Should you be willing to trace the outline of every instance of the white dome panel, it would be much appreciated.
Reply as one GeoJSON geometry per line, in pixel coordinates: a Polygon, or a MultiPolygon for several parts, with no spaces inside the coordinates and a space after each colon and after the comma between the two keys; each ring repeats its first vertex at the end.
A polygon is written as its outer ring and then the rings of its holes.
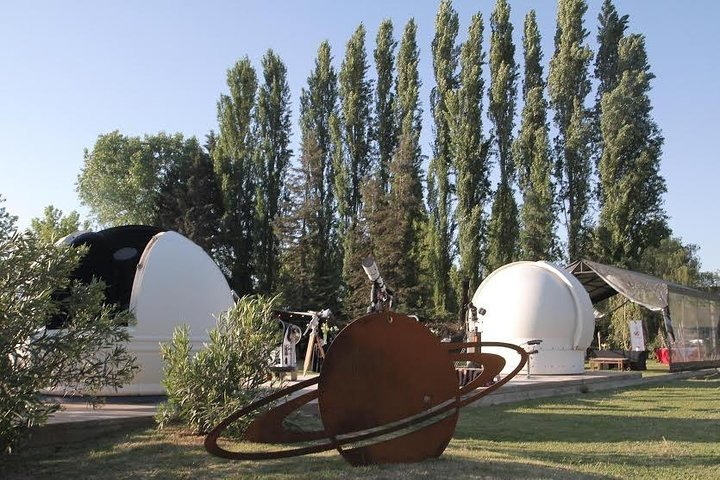
{"type": "Polygon", "coordinates": [[[232,293],[223,275],[212,259],[196,244],[176,232],[169,231],[156,234],[148,244],[140,258],[132,288],[130,307],[138,322],[129,329],[132,336],[128,349],[137,356],[142,369],[136,376],[133,382],[120,390],[117,394],[161,394],[165,392],[161,384],[163,364],[160,355],[160,342],[170,342],[174,330],[177,326],[188,325],[191,331],[194,352],[199,350],[208,338],[208,330],[215,326],[217,315],[229,309],[233,304],[232,293]]]}

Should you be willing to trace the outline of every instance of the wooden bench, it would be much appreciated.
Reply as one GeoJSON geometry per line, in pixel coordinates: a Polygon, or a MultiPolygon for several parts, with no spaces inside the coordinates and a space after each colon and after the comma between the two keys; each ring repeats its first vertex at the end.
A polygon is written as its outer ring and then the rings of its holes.
{"type": "Polygon", "coordinates": [[[593,370],[610,369],[610,367],[614,365],[618,370],[625,370],[628,364],[628,358],[619,357],[607,358],[598,357],[596,358],[590,358],[589,363],[590,369],[593,370]]]}

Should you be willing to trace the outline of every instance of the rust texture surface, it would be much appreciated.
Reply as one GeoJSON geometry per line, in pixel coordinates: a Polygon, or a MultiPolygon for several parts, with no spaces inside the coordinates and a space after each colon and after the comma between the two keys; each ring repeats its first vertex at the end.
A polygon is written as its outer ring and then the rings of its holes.
{"type": "Polygon", "coordinates": [[[505,365],[505,360],[498,355],[483,353],[466,353],[467,349],[478,350],[478,343],[443,343],[424,326],[411,317],[390,310],[367,315],[356,320],[343,329],[329,348],[319,377],[290,386],[245,407],[231,415],[212,430],[205,439],[206,449],[213,455],[236,460],[255,460],[288,457],[335,449],[352,465],[416,462],[441,455],[453,436],[460,408],[497,389],[518,373],[528,359],[525,351],[514,345],[496,342],[486,342],[481,345],[503,347],[516,351],[520,356],[520,361],[513,371],[498,381],[494,381],[505,365]],[[278,404],[251,422],[242,440],[261,443],[284,444],[284,448],[271,451],[231,451],[218,445],[218,440],[228,426],[239,419],[274,403],[278,404]],[[299,431],[286,428],[284,420],[299,408],[317,399],[323,429],[312,431],[299,431]],[[480,366],[480,373],[467,383],[461,386],[454,365],[455,361],[468,361],[480,366]],[[305,393],[296,393],[316,384],[318,389],[305,393]]]}

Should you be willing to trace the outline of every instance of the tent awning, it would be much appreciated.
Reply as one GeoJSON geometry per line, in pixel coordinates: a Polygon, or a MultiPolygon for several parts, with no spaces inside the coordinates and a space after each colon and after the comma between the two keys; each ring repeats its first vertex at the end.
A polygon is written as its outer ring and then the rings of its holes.
{"type": "Polygon", "coordinates": [[[590,296],[592,302],[596,303],[619,293],[626,297],[631,301],[654,311],[662,311],[668,307],[668,282],[653,276],[585,260],[579,260],[566,267],[583,285],[590,296]]]}
{"type": "Polygon", "coordinates": [[[670,340],[670,367],[673,372],[673,364],[684,365],[686,369],[720,365],[720,306],[720,297],[710,293],[679,285],[645,274],[581,259],[568,266],[567,270],[579,280],[588,293],[593,304],[617,294],[625,296],[628,300],[654,311],[661,312],[665,329],[670,340]]]}

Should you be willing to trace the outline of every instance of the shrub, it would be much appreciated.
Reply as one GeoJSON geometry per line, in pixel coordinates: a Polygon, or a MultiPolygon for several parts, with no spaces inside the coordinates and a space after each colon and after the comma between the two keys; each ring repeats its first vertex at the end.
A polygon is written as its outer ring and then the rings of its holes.
{"type": "Polygon", "coordinates": [[[130,336],[122,324],[129,321],[129,313],[115,313],[113,308],[104,304],[104,285],[97,282],[87,285],[71,281],[69,276],[77,266],[83,250],[43,243],[30,235],[16,233],[9,236],[0,236],[0,450],[10,452],[31,426],[43,424],[50,414],[58,409],[57,405],[44,403],[39,393],[41,389],[60,389],[67,394],[87,394],[108,386],[118,388],[131,379],[137,369],[134,358],[127,351],[125,345],[130,336]],[[61,330],[47,330],[45,326],[51,317],[61,312],[68,315],[66,327],[61,330]],[[68,295],[57,296],[58,291],[68,292],[68,295]]]}
{"type": "MultiPolygon", "coordinates": [[[[220,315],[216,327],[209,332],[209,341],[202,350],[194,354],[190,342],[190,331],[186,326],[176,328],[170,343],[161,345],[161,352],[165,365],[164,385],[167,391],[168,402],[159,408],[157,418],[160,427],[174,421],[179,421],[188,425],[197,433],[204,434],[230,414],[258,397],[262,385],[269,377],[270,356],[281,340],[277,324],[272,318],[273,305],[275,300],[257,296],[244,296],[230,310],[220,315]]],[[[242,429],[244,425],[237,425],[235,431],[242,429]]]]}

